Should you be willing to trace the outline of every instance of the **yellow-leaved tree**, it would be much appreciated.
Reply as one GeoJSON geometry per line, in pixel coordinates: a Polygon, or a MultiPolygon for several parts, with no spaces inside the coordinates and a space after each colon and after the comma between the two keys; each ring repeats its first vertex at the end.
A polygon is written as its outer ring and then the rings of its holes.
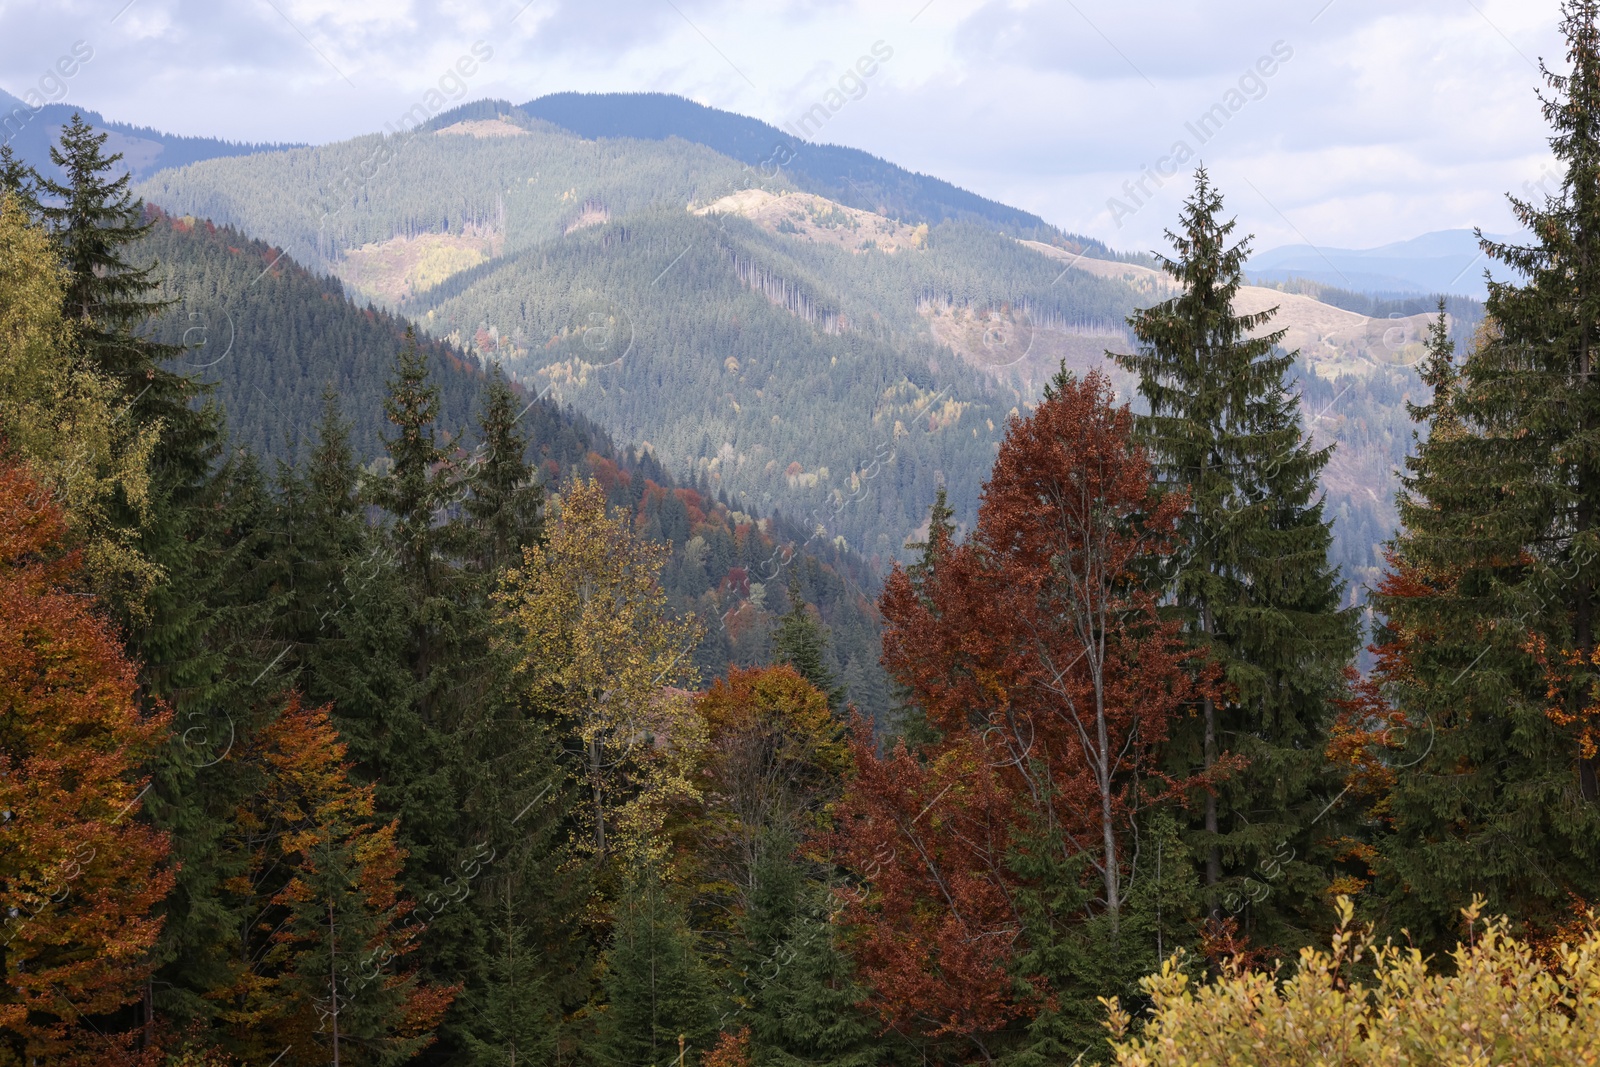
{"type": "Polygon", "coordinates": [[[626,515],[609,513],[603,488],[595,481],[580,480],[558,499],[559,512],[545,544],[524,548],[522,565],[505,574],[495,600],[529,701],[569,721],[583,770],[590,830],[582,846],[600,857],[617,854],[639,861],[663,858],[667,845],[660,831],[666,808],[675,800],[695,798],[694,764],[704,741],[704,727],[684,689],[698,684],[691,656],[702,632],[693,617],[677,618],[669,609],[658,578],[669,549],[636,536],[626,515]]]}
{"type": "Polygon", "coordinates": [[[148,501],[148,464],[160,426],[137,427],[120,404],[118,385],[87,366],[78,353],[71,325],[61,315],[66,279],[45,229],[30,218],[15,194],[0,194],[0,450],[23,462],[63,512],[73,540],[83,551],[85,577],[98,592],[113,594],[136,611],[160,571],[139,553],[134,541],[148,501]],[[115,519],[117,509],[132,512],[133,524],[115,519]]]}
{"type": "Polygon", "coordinates": [[[1481,922],[1481,899],[1462,911],[1474,936],[1452,952],[1449,967],[1435,967],[1416,949],[1374,944],[1369,933],[1352,928],[1353,907],[1347,897],[1338,898],[1340,921],[1329,952],[1306,947],[1292,976],[1237,970],[1196,986],[1177,955],[1140,984],[1151,1001],[1150,1016],[1136,1036],[1128,1037],[1133,1020],[1114,998],[1104,999],[1118,1067],[1498,1067],[1502,1065],[1584,1067],[1600,1064],[1600,933],[1591,922],[1586,935],[1543,952],[1511,935],[1503,918],[1481,922]],[[1370,985],[1357,980],[1353,972],[1366,958],[1370,963],[1370,985]]]}

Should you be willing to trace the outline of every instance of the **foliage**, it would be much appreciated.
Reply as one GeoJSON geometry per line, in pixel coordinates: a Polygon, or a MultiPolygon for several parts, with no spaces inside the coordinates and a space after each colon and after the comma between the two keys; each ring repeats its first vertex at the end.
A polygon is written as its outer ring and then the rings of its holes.
{"type": "Polygon", "coordinates": [[[1353,927],[1354,904],[1338,897],[1339,924],[1328,950],[1305,947],[1292,974],[1234,970],[1198,986],[1174,958],[1141,984],[1153,1002],[1148,1020],[1130,1037],[1133,1020],[1113,998],[1106,1002],[1119,1067],[1295,1067],[1308,1063],[1361,1067],[1397,1067],[1420,1064],[1459,1067],[1486,1063],[1575,1065],[1600,1063],[1600,934],[1592,926],[1581,938],[1553,949],[1545,958],[1530,944],[1511,935],[1504,919],[1490,919],[1477,931],[1482,899],[1461,911],[1473,935],[1450,953],[1450,967],[1435,969],[1420,949],[1373,943],[1370,933],[1353,927]]]}
{"type": "Polygon", "coordinates": [[[697,793],[690,769],[702,743],[700,727],[687,701],[668,689],[695,676],[689,656],[698,635],[695,620],[671,617],[657,579],[666,551],[636,536],[624,518],[610,513],[598,482],[577,482],[560,500],[560,512],[545,544],[524,547],[522,565],[507,571],[496,599],[519,658],[516,669],[532,702],[557,709],[572,724],[589,800],[589,846],[598,857],[614,852],[636,858],[656,855],[663,845],[656,831],[665,802],[697,793]]]}
{"type": "Polygon", "coordinates": [[[902,746],[883,759],[863,732],[853,748],[857,768],[826,844],[836,861],[866,883],[846,915],[860,930],[851,946],[884,1022],[932,1037],[958,1035],[982,1053],[1007,1022],[1040,1009],[1056,981],[1073,981],[1070,973],[1016,975],[1012,967],[1027,945],[1019,919],[1019,892],[1064,881],[1082,890],[1063,906],[1086,921],[1103,916],[1114,953],[1140,868],[1135,821],[1140,810],[1190,784],[1162,776],[1155,761],[1172,720],[1215,684],[1214,672],[1194,663],[1174,622],[1164,622],[1138,572],[1167,545],[1185,498],[1156,493],[1127,408],[1113,408],[1109,383],[1096,373],[1081,383],[1062,373],[1034,415],[1011,422],[971,541],[956,547],[943,537],[916,581],[897,569],[884,592],[885,661],[940,735],[914,756],[902,746]]]}
{"type": "Polygon", "coordinates": [[[1278,349],[1285,331],[1268,331],[1275,310],[1240,316],[1232,311],[1251,239],[1229,243],[1237,221],[1222,219],[1223,201],[1202,166],[1182,211],[1180,231],[1168,233],[1178,257],[1160,261],[1182,292],[1128,320],[1142,348],[1117,360],[1139,374],[1139,390],[1150,406],[1138,427],[1162,486],[1186,495],[1189,505],[1178,522],[1180,544],[1169,567],[1173,599],[1194,645],[1222,666],[1229,690],[1222,699],[1202,695],[1199,718],[1175,740],[1168,759],[1176,770],[1200,764],[1210,774],[1229,748],[1247,763],[1240,774],[1206,792],[1194,848],[1205,857],[1205,880],[1214,917],[1240,892],[1222,881],[1238,879],[1278,850],[1294,855],[1278,874],[1289,890],[1248,906],[1247,921],[1277,942],[1309,924],[1301,902],[1315,902],[1319,880],[1310,827],[1327,812],[1328,775],[1313,739],[1324,733],[1330,700],[1342,692],[1342,671],[1358,647],[1356,608],[1340,608],[1344,588],[1328,559],[1333,534],[1323,512],[1318,479],[1333,451],[1305,442],[1298,406],[1285,381],[1297,354],[1278,349]]]}
{"type": "Polygon", "coordinates": [[[0,468],[0,668],[0,908],[4,912],[0,1008],[0,1062],[109,1063],[133,1043],[120,1009],[137,1001],[152,970],[150,953],[162,925],[154,910],[173,884],[167,837],[136,818],[148,784],[140,766],[166,740],[172,717],[164,711],[145,716],[136,701],[136,671],[92,600],[71,591],[81,562],[62,547],[68,529],[61,511],[25,469],[8,462],[0,468]]]}
{"type": "Polygon", "coordinates": [[[631,1067],[642,1064],[662,1067],[681,1058],[684,1065],[693,1065],[715,1040],[713,988],[677,901],[650,869],[636,872],[618,906],[613,943],[605,957],[603,983],[608,1001],[598,1020],[594,1059],[607,1067],[631,1067]]]}
{"type": "Polygon", "coordinates": [[[235,820],[237,836],[232,846],[248,854],[246,873],[228,886],[245,897],[252,920],[242,931],[237,959],[244,962],[231,988],[217,991],[225,1019],[249,1056],[271,1055],[274,1047],[289,1048],[288,1062],[313,1063],[391,1064],[404,1062],[426,1045],[456,990],[419,976],[409,956],[417,950],[417,928],[406,919],[416,903],[401,897],[398,884],[405,853],[396,846],[396,824],[375,817],[375,788],[351,783],[345,750],[325,710],[309,708],[296,699],[237,753],[237,768],[259,785],[235,820]]]}
{"type": "Polygon", "coordinates": [[[149,503],[149,461],[158,430],[120,417],[127,411],[119,386],[79,357],[74,329],[63,317],[66,274],[56,266],[47,231],[30,219],[20,199],[9,195],[0,197],[0,440],[15,458],[25,461],[56,497],[84,553],[86,577],[99,589],[117,589],[128,603],[138,606],[160,573],[138,550],[134,531],[113,521],[119,504],[142,518],[149,503]]]}
{"type": "Polygon", "coordinates": [[[1571,73],[1546,76],[1553,93],[1543,103],[1553,150],[1566,168],[1563,186],[1541,203],[1510,201],[1534,240],[1525,247],[1485,242],[1485,250],[1522,273],[1525,283],[1491,282],[1486,329],[1459,362],[1441,319],[1432,333],[1425,373],[1433,398],[1412,410],[1428,432],[1409,461],[1399,506],[1404,528],[1393,544],[1392,579],[1375,602],[1388,618],[1383,640],[1393,652],[1377,677],[1385,700],[1409,728],[1391,761],[1407,769],[1381,797],[1387,824],[1373,842],[1374,905],[1430,948],[1443,945],[1457,905],[1468,893],[1482,893],[1489,907],[1539,931],[1559,925],[1572,900],[1600,900],[1600,761],[1588,730],[1595,716],[1595,617],[1600,598],[1600,458],[1594,446],[1600,387],[1591,372],[1600,274],[1600,195],[1591,178],[1600,171],[1600,3],[1568,4],[1563,22],[1571,73]]]}

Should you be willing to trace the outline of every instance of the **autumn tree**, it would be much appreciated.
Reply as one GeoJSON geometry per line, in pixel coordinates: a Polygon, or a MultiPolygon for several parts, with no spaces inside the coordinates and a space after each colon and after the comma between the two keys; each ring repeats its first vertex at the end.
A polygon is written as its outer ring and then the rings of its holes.
{"type": "Polygon", "coordinates": [[[728,885],[739,912],[747,910],[762,853],[775,848],[786,860],[826,804],[836,797],[849,760],[842,728],[832,714],[825,694],[788,666],[746,669],[733,668],[696,699],[696,709],[705,722],[702,812],[695,829],[695,850],[711,879],[728,885]]]}
{"type": "Polygon", "coordinates": [[[115,590],[130,603],[140,604],[161,573],[139,550],[135,531],[116,521],[119,506],[142,516],[149,503],[149,465],[157,431],[121,417],[127,411],[117,382],[78,358],[74,326],[62,313],[67,278],[45,229],[31,220],[19,197],[0,194],[0,442],[51,491],[84,554],[85,579],[101,590],[115,590]]]}
{"type": "Polygon", "coordinates": [[[856,953],[886,1021],[932,1035],[959,1035],[987,1055],[986,1033],[1041,1004],[1059,975],[1044,977],[1016,996],[1007,984],[1022,934],[1023,897],[1064,876],[1084,890],[1071,905],[1079,923],[1099,924],[1114,947],[1147,857],[1139,852],[1139,813],[1186,784],[1161,775],[1155,763],[1171,721],[1214,686],[1213,673],[1195,662],[1176,623],[1159,618],[1155,593],[1144,584],[1145,563],[1168,549],[1185,498],[1156,492],[1127,407],[1113,407],[1110,383],[1097,372],[1081,382],[1062,371],[1031,418],[1014,418],[995,464],[972,539],[941,551],[917,583],[897,569],[884,588],[885,662],[940,735],[914,757],[902,748],[882,759],[864,737],[855,746],[857,772],[839,809],[839,827],[828,839],[841,863],[867,884],[848,914],[863,927],[856,953]],[[1052,867],[1027,876],[1017,850],[1052,867]]]}
{"type": "Polygon", "coordinates": [[[0,967],[0,1059],[20,1063],[111,1063],[135,1038],[113,1014],[140,999],[161,922],[153,910],[173,885],[167,838],[137,818],[146,786],[139,767],[166,739],[171,719],[165,711],[144,716],[136,699],[136,671],[92,600],[70,589],[82,562],[62,547],[68,529],[61,511],[27,471],[11,463],[0,466],[0,667],[0,899],[0,967]]]}
{"type": "Polygon", "coordinates": [[[663,847],[654,829],[669,798],[696,795],[691,768],[701,745],[701,727],[686,698],[670,688],[693,680],[692,651],[700,632],[696,621],[670,615],[658,578],[667,550],[634,534],[626,517],[608,512],[604,489],[595,481],[579,481],[563,494],[547,543],[524,546],[521,565],[506,572],[496,599],[528,701],[553,710],[570,726],[587,794],[587,849],[600,858],[616,851],[651,852],[663,847]]]}
{"type": "Polygon", "coordinates": [[[399,888],[404,852],[396,846],[396,824],[376,816],[374,787],[352,783],[345,749],[325,709],[309,708],[296,698],[228,761],[254,785],[247,807],[237,814],[232,848],[244,856],[244,872],[227,887],[248,900],[251,922],[241,930],[233,982],[217,992],[240,1054],[272,1056],[287,1047],[286,1063],[394,1064],[427,1046],[455,990],[421,977],[411,959],[427,921],[399,888]]]}

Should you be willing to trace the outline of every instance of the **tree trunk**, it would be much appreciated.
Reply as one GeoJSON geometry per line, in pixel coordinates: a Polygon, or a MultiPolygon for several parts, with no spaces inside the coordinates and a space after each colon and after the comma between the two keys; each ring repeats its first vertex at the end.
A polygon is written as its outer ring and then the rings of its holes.
{"type": "Polygon", "coordinates": [[[602,797],[600,751],[598,736],[590,740],[590,769],[593,795],[595,824],[595,843],[597,855],[603,855],[606,847],[602,797]]]}
{"type": "Polygon", "coordinates": [[[336,969],[336,930],[333,903],[331,898],[327,904],[330,932],[330,1013],[332,1021],[332,1039],[333,1067],[340,1067],[340,1048],[338,1018],[339,1008],[336,969]]]}
{"type": "Polygon", "coordinates": [[[1120,870],[1117,856],[1113,810],[1111,759],[1107,725],[1103,699],[1097,693],[1097,734],[1102,831],[1105,855],[1104,866],[1104,878],[1107,912],[1110,919],[1113,936],[1119,934],[1120,918],[1120,870]]]}
{"type": "MultiPolygon", "coordinates": [[[[1214,918],[1220,917],[1215,889],[1221,878],[1220,847],[1215,843],[1219,831],[1218,808],[1214,790],[1208,787],[1204,804],[1204,827],[1210,841],[1207,851],[1205,877],[1209,907],[1214,918]]],[[[1215,707],[1213,700],[1208,696],[1203,700],[1204,726],[1204,765],[1206,772],[1210,773],[1216,761],[1216,740],[1215,707]]]]}

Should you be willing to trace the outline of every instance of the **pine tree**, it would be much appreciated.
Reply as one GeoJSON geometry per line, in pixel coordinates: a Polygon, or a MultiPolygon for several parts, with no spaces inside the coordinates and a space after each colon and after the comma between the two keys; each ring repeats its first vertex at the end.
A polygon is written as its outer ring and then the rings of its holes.
{"type": "Polygon", "coordinates": [[[1297,400],[1284,383],[1297,354],[1277,350],[1285,331],[1264,332],[1275,311],[1237,316],[1233,310],[1250,238],[1228,244],[1236,222],[1222,219],[1223,202],[1202,166],[1181,215],[1181,233],[1167,232],[1178,257],[1160,262],[1184,292],[1129,318],[1140,352],[1114,358],[1137,375],[1150,411],[1138,424],[1162,487],[1188,495],[1173,593],[1194,644],[1223,666],[1232,694],[1223,701],[1203,700],[1198,734],[1174,743],[1175,757],[1215,770],[1225,750],[1249,760],[1246,770],[1203,794],[1202,829],[1195,842],[1214,915],[1220,914],[1224,876],[1243,876],[1285,844],[1301,858],[1288,866],[1280,890],[1250,916],[1272,941],[1287,935],[1283,924],[1302,927],[1320,921],[1319,870],[1305,860],[1312,851],[1311,826],[1333,793],[1318,741],[1326,727],[1329,700],[1342,692],[1343,672],[1359,642],[1355,608],[1340,609],[1343,585],[1327,559],[1332,521],[1324,519],[1317,480],[1332,452],[1304,441],[1297,400]]]}
{"type": "Polygon", "coordinates": [[[1511,199],[1512,210],[1535,240],[1526,247],[1484,240],[1484,250],[1527,280],[1489,282],[1488,324],[1465,359],[1457,364],[1441,313],[1424,370],[1433,400],[1412,410],[1429,430],[1407,465],[1389,576],[1374,603],[1387,617],[1385,687],[1404,725],[1387,760],[1401,767],[1385,800],[1390,830],[1378,841],[1377,883],[1393,922],[1438,945],[1454,934],[1453,910],[1474,893],[1483,893],[1491,910],[1544,929],[1558,925],[1571,900],[1600,898],[1600,783],[1597,779],[1600,665],[1594,630],[1600,601],[1600,388],[1594,372],[1600,310],[1600,2],[1576,0],[1563,9],[1570,73],[1543,72],[1552,94],[1542,99],[1553,152],[1566,169],[1561,189],[1540,203],[1511,199]]]}
{"type": "Polygon", "coordinates": [[[773,664],[789,664],[805,679],[827,696],[830,707],[836,712],[842,711],[847,694],[828,665],[828,633],[811,615],[809,607],[802,595],[798,576],[791,573],[788,585],[789,610],[781,617],[772,637],[773,664]]]}
{"type": "Polygon", "coordinates": [[[858,1006],[866,992],[855,982],[851,962],[837,941],[840,934],[824,907],[832,896],[823,884],[805,878],[792,836],[774,834],[764,845],[756,869],[756,886],[737,932],[733,1000],[736,1007],[721,1023],[724,1030],[736,1023],[750,1026],[751,1061],[758,1067],[807,1064],[831,1067],[855,1067],[880,1061],[876,1022],[858,1006]]]}
{"type": "MultiPolygon", "coordinates": [[[[182,349],[141,338],[134,331],[167,303],[153,296],[159,286],[155,264],[135,265],[128,255],[153,226],[144,217],[144,204],[130,192],[131,171],[112,177],[122,159],[121,153],[103,154],[107,133],[97,133],[76,112],[51,151],[51,159],[63,171],[64,181],[45,179],[39,185],[47,200],[42,213],[53,234],[69,279],[64,304],[67,313],[78,325],[79,341],[93,365],[122,383],[125,396],[135,402],[135,418],[170,417],[193,395],[193,386],[161,366],[182,349]]],[[[168,428],[169,436],[181,432],[176,424],[168,428]]]]}
{"type": "Polygon", "coordinates": [[[492,901],[494,917],[491,933],[491,957],[487,964],[488,978],[478,1014],[478,1025],[466,1033],[464,1043],[474,1067],[539,1067],[553,1060],[557,1044],[557,1028],[561,1015],[560,1004],[547,971],[547,962],[510,881],[500,885],[492,901]]]}

